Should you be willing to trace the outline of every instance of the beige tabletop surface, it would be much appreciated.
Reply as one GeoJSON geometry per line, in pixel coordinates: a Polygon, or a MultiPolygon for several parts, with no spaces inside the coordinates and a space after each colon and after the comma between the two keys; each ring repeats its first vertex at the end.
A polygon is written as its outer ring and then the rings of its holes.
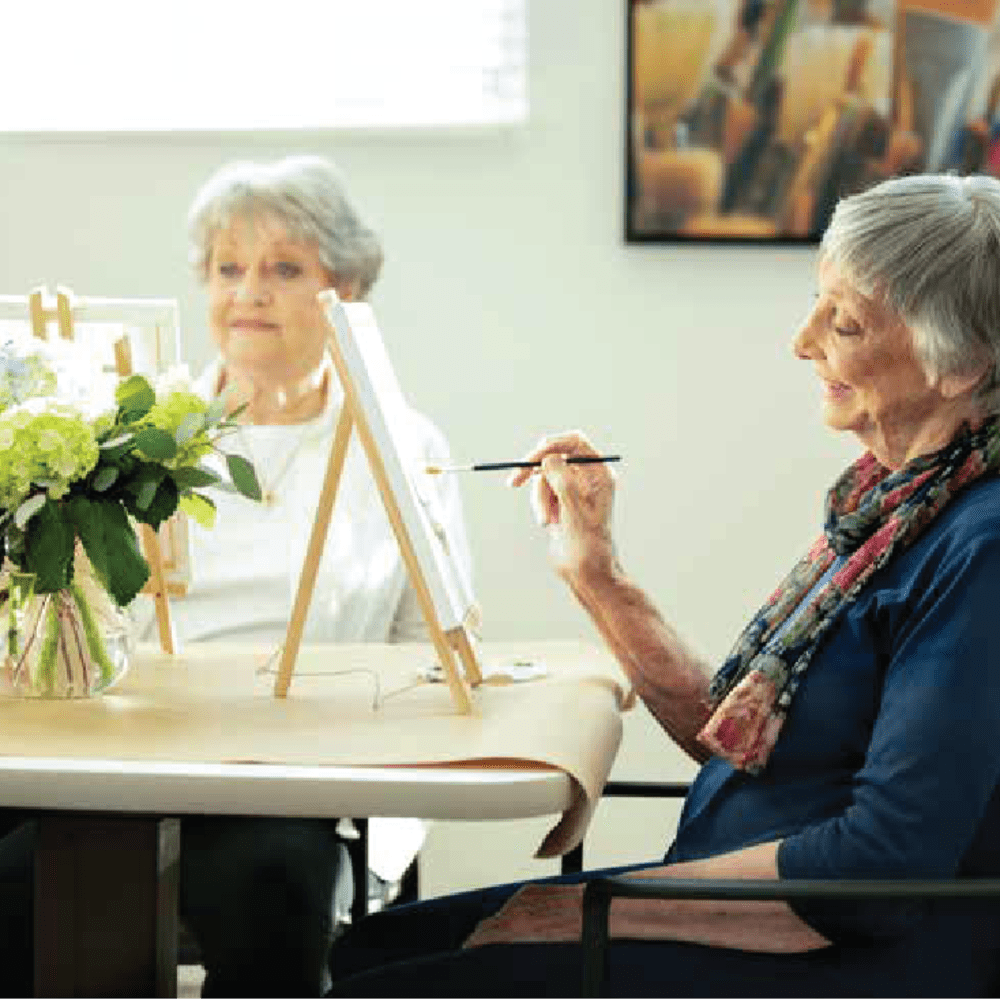
{"type": "Polygon", "coordinates": [[[431,645],[306,645],[301,648],[288,698],[275,699],[272,692],[276,660],[273,651],[244,644],[190,644],[173,657],[146,646],[135,652],[126,678],[99,698],[83,700],[0,699],[0,791],[3,795],[5,766],[29,759],[66,760],[68,775],[78,761],[107,761],[126,770],[130,762],[161,762],[163,767],[286,765],[290,778],[318,767],[368,768],[443,767],[443,775],[474,768],[491,772],[557,769],[570,777],[573,791],[567,808],[538,850],[539,857],[560,855],[579,841],[609,773],[621,739],[625,684],[613,657],[594,645],[571,641],[481,645],[479,654],[487,680],[473,692],[474,713],[458,714],[446,685],[426,677],[436,660],[431,645]],[[539,674],[529,680],[510,680],[511,676],[539,674]]]}

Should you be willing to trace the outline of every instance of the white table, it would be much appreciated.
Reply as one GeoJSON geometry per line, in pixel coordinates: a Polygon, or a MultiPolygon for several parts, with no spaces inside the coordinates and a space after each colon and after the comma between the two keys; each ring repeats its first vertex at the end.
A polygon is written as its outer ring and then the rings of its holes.
{"type": "Polygon", "coordinates": [[[46,996],[176,996],[177,879],[181,815],[192,814],[323,817],[418,816],[431,819],[492,820],[579,812],[582,786],[598,792],[612,764],[620,729],[616,671],[608,656],[582,644],[533,644],[533,652],[550,665],[550,677],[535,687],[483,688],[476,692],[477,718],[457,716],[444,685],[406,690],[375,714],[339,681],[309,677],[309,667],[378,662],[384,669],[383,684],[399,687],[414,652],[391,646],[302,648],[301,670],[287,702],[275,702],[246,669],[242,648],[197,646],[175,659],[144,650],[119,688],[93,703],[0,701],[0,804],[32,811],[39,821],[36,861],[36,994],[46,996]],[[205,759],[234,753],[242,759],[285,754],[293,763],[205,759]],[[323,762],[350,754],[355,740],[364,767],[323,762]],[[560,732],[561,715],[580,706],[581,716],[560,732]],[[327,747],[316,746],[316,724],[329,731],[327,747]],[[442,755],[442,745],[454,746],[455,762],[442,755]],[[375,746],[381,746],[378,766],[368,763],[375,746]],[[80,757],[69,756],[65,747],[80,746],[80,757]],[[404,763],[410,753],[421,766],[404,763]]]}

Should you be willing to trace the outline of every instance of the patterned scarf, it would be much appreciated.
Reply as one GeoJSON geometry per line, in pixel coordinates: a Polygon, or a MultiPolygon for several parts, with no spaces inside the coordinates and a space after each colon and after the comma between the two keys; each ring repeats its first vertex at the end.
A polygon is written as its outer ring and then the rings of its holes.
{"type": "Polygon", "coordinates": [[[753,775],[762,771],[775,744],[793,698],[816,649],[831,624],[883,565],[913,542],[958,492],[977,478],[1000,468],[1000,417],[991,417],[974,431],[965,423],[950,443],[936,453],[918,457],[895,473],[880,465],[870,452],[848,467],[827,494],[825,530],[740,635],[730,655],[712,681],[709,691],[712,713],[697,739],[715,754],[753,775]],[[772,642],[772,635],[791,616],[839,555],[847,559],[798,613],[784,633],[772,642]]]}

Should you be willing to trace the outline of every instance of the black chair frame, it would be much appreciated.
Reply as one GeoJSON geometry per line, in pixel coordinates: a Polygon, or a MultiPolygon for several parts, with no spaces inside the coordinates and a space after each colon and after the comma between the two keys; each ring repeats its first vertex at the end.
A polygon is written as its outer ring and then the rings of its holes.
{"type": "MultiPolygon", "coordinates": [[[[600,996],[606,987],[610,905],[614,898],[743,900],[787,900],[799,898],[880,899],[982,898],[989,897],[1000,899],[1000,879],[957,878],[951,879],[863,880],[663,879],[638,879],[625,875],[597,877],[587,882],[583,895],[582,954],[582,996],[600,996]]],[[[629,782],[608,782],[603,795],[614,797],[684,797],[688,787],[685,783],[629,782]]],[[[563,858],[563,872],[582,871],[583,844],[563,858]]]]}

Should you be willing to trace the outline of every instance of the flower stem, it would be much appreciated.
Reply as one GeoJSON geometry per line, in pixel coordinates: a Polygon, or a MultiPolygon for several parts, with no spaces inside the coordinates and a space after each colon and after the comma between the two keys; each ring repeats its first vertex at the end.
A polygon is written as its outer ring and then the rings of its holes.
{"type": "Polygon", "coordinates": [[[58,609],[58,601],[54,596],[49,601],[45,613],[45,632],[36,667],[36,675],[34,682],[38,688],[46,693],[51,693],[54,685],[54,674],[60,636],[60,623],[58,609]]]}
{"type": "Polygon", "coordinates": [[[101,681],[105,684],[109,683],[113,675],[113,667],[106,650],[105,645],[90,607],[80,586],[73,582],[69,588],[78,609],[87,645],[92,661],[97,664],[100,670],[101,681]]]}

